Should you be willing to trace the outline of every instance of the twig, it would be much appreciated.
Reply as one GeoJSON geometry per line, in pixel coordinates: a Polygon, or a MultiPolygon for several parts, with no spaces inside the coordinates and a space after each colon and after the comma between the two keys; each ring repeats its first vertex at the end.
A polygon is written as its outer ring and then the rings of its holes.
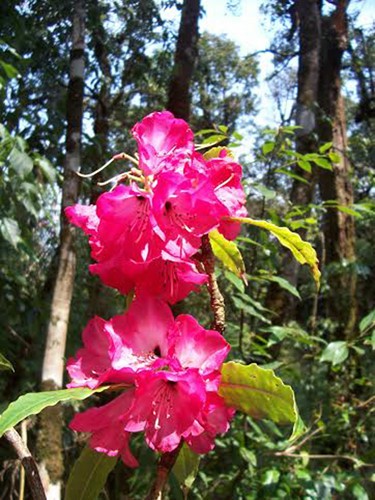
{"type": "Polygon", "coordinates": [[[156,477],[153,485],[146,499],[147,500],[163,500],[163,493],[169,474],[175,463],[183,443],[182,441],[178,448],[168,453],[164,453],[160,458],[157,468],[156,477]]]}
{"type": "Polygon", "coordinates": [[[18,433],[13,427],[4,433],[5,438],[13,448],[25,470],[26,475],[33,499],[36,500],[46,500],[46,497],[37,466],[34,459],[18,433]]]}
{"type": "Polygon", "coordinates": [[[208,289],[210,296],[211,306],[214,316],[214,321],[211,327],[223,335],[225,328],[225,310],[224,299],[220,291],[215,275],[215,261],[208,235],[204,235],[202,238],[202,253],[201,260],[208,277],[208,289]]]}
{"type": "MultiPolygon", "coordinates": [[[[21,464],[20,471],[20,486],[19,491],[20,489],[19,496],[19,500],[24,500],[25,490],[25,469],[21,464]]],[[[23,442],[27,447],[27,420],[23,420],[21,424],[21,437],[23,442]]]]}

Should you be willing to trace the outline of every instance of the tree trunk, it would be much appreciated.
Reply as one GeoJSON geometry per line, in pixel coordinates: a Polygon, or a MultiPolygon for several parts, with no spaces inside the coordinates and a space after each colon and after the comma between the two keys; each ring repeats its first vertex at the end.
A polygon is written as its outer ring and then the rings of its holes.
{"type": "MultiPolygon", "coordinates": [[[[76,174],[80,166],[80,148],[82,129],[84,73],[84,51],[85,11],[84,0],[78,0],[74,3],[73,22],[72,47],[70,55],[70,76],[67,97],[67,118],[66,151],[64,166],[64,176],[62,192],[62,203],[60,244],[58,268],[52,300],[42,372],[42,390],[53,390],[61,388],[63,383],[65,347],[75,275],[76,259],[73,230],[66,220],[64,214],[64,208],[77,202],[79,187],[79,179],[76,174]]],[[[57,500],[61,497],[61,480],[63,472],[62,441],[62,433],[63,423],[61,407],[57,406],[43,411],[40,421],[40,428],[37,445],[37,450],[44,478],[48,499],[57,500]]]]}
{"type": "MultiPolygon", "coordinates": [[[[298,85],[296,109],[296,125],[302,128],[296,130],[296,149],[299,154],[306,154],[316,152],[317,144],[315,136],[316,128],[316,115],[318,91],[321,21],[319,0],[296,0],[294,6],[299,23],[299,49],[298,72],[298,85]]],[[[271,283],[267,299],[267,306],[278,314],[277,323],[283,324],[293,317],[296,304],[296,299],[290,294],[281,289],[276,283],[271,283]]],[[[306,206],[312,203],[316,179],[314,172],[310,173],[296,166],[296,174],[304,178],[307,183],[294,179],[290,195],[290,203],[294,206],[306,206]]],[[[283,277],[296,287],[298,275],[299,265],[289,252],[283,250],[281,267],[283,277]]],[[[305,231],[299,230],[301,237],[305,237],[305,231]]]]}
{"type": "MultiPolygon", "coordinates": [[[[340,0],[332,15],[323,19],[323,24],[319,94],[320,117],[318,131],[320,142],[333,142],[333,148],[340,158],[339,162],[333,165],[333,171],[319,169],[319,185],[322,201],[333,201],[344,208],[353,205],[353,190],[350,178],[350,164],[347,154],[347,138],[344,102],[341,92],[341,79],[342,57],[348,43],[348,31],[346,10],[350,1],[340,0]]],[[[329,276],[330,295],[328,305],[329,311],[341,324],[345,325],[346,337],[351,335],[355,324],[357,307],[355,294],[356,288],[356,277],[353,264],[355,260],[355,226],[353,216],[333,207],[326,210],[323,219],[323,231],[325,243],[326,259],[325,265],[348,263],[346,267],[340,266],[337,273],[332,266],[329,276]],[[339,289],[342,293],[336,294],[339,289]]]]}
{"type": "Polygon", "coordinates": [[[198,26],[200,7],[200,0],[184,0],[182,8],[181,18],[174,61],[174,66],[168,94],[168,98],[167,109],[177,117],[188,121],[190,116],[191,97],[190,96],[190,85],[195,63],[197,56],[199,32],[198,26]]]}

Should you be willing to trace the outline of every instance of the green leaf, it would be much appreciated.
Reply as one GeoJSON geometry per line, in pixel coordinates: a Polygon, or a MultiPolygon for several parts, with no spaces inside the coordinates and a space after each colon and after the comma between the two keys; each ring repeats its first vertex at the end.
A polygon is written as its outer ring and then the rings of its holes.
{"type": "Polygon", "coordinates": [[[219,393],[224,399],[226,404],[255,418],[266,418],[280,424],[291,423],[296,422],[297,414],[293,390],[290,386],[284,384],[282,380],[274,374],[272,370],[262,368],[255,364],[246,366],[235,362],[223,363],[222,372],[222,379],[219,388],[219,393]]]}
{"type": "Polygon", "coordinates": [[[0,437],[9,429],[15,426],[27,417],[40,413],[45,407],[53,406],[57,403],[72,400],[82,400],[87,398],[97,392],[101,392],[106,390],[109,386],[105,386],[93,390],[86,388],[76,388],[36,393],[29,393],[22,396],[10,404],[0,416],[0,437]]]}
{"type": "Polygon", "coordinates": [[[245,302],[242,298],[233,295],[232,299],[236,307],[240,310],[242,310],[249,315],[253,317],[255,317],[267,324],[271,324],[271,321],[262,314],[256,310],[253,306],[245,302]]]}
{"type": "Polygon", "coordinates": [[[310,162],[306,161],[302,159],[301,159],[297,161],[298,166],[304,170],[310,173],[311,173],[312,169],[310,162]]]}
{"type": "Polygon", "coordinates": [[[3,217],[5,218],[0,219],[0,231],[4,239],[10,243],[14,248],[17,248],[18,243],[22,242],[21,237],[21,231],[17,221],[13,219],[8,217],[3,217]]]}
{"type": "Polygon", "coordinates": [[[224,266],[238,276],[242,278],[245,272],[245,268],[242,256],[237,246],[234,242],[228,240],[216,230],[209,232],[210,241],[214,255],[222,262],[224,266]]]}
{"type": "Polygon", "coordinates": [[[324,169],[331,170],[332,170],[332,166],[331,162],[328,159],[324,158],[318,157],[312,160],[315,164],[324,169]]]}
{"type": "Polygon", "coordinates": [[[262,146],[262,151],[263,155],[266,155],[273,151],[275,147],[275,142],[272,142],[271,141],[264,143],[262,146]]]}
{"type": "Polygon", "coordinates": [[[224,147],[214,147],[205,152],[204,155],[203,155],[206,161],[207,160],[213,159],[219,157],[222,151],[225,151],[227,156],[231,158],[235,158],[232,152],[228,148],[224,147]]]}
{"type": "Polygon", "coordinates": [[[341,363],[345,361],[349,355],[349,351],[348,347],[347,342],[343,341],[335,341],[328,344],[324,350],[321,356],[320,361],[326,361],[331,362],[333,366],[341,363]]]}
{"type": "Polygon", "coordinates": [[[10,370],[14,372],[14,368],[12,364],[0,353],[0,370],[10,370]]]}
{"type": "Polygon", "coordinates": [[[283,278],[278,276],[273,276],[268,278],[269,281],[272,281],[278,283],[281,288],[287,291],[296,297],[301,301],[301,297],[297,289],[290,282],[283,278]]]}
{"type": "Polygon", "coordinates": [[[32,171],[33,167],[33,160],[26,153],[21,151],[16,148],[13,148],[9,155],[8,159],[11,167],[19,176],[24,177],[32,171]]]}
{"type": "Polygon", "coordinates": [[[298,262],[302,264],[308,264],[312,272],[315,281],[318,287],[320,282],[320,272],[318,266],[318,259],[315,251],[311,244],[301,239],[302,238],[298,234],[291,231],[285,227],[280,227],[266,221],[260,220],[256,220],[249,218],[243,218],[231,217],[230,220],[238,221],[239,222],[253,225],[267,230],[277,238],[281,244],[290,250],[298,262]]]}
{"type": "Polygon", "coordinates": [[[244,293],[245,289],[245,285],[242,279],[241,279],[233,273],[229,271],[225,271],[224,274],[225,278],[231,283],[232,283],[235,288],[242,293],[244,293]]]}
{"type": "Polygon", "coordinates": [[[281,173],[299,181],[305,184],[309,184],[309,182],[301,176],[298,175],[293,172],[287,170],[283,168],[279,168],[274,171],[277,173],[281,173]]]}
{"type": "Polygon", "coordinates": [[[354,209],[344,205],[337,205],[337,209],[342,212],[352,216],[361,218],[363,216],[358,212],[354,210],[354,209]]]}
{"type": "Polygon", "coordinates": [[[323,154],[331,148],[333,144],[332,142],[328,142],[324,144],[319,148],[319,153],[322,154],[323,154]]]}
{"type": "Polygon", "coordinates": [[[340,155],[338,153],[334,152],[330,152],[328,155],[329,158],[332,163],[340,163],[341,159],[340,155]]]}
{"type": "Polygon", "coordinates": [[[0,60],[0,64],[2,67],[8,79],[11,79],[17,77],[19,74],[19,72],[14,66],[10,64],[0,60]]]}
{"type": "Polygon", "coordinates": [[[272,190],[261,184],[254,184],[252,187],[262,195],[266,200],[270,200],[275,198],[277,195],[276,191],[272,190]]]}
{"type": "Polygon", "coordinates": [[[173,467],[172,471],[180,485],[181,488],[185,497],[192,486],[198,472],[200,459],[200,456],[193,452],[186,443],[184,443],[179,453],[176,461],[173,467]]]}
{"type": "Polygon", "coordinates": [[[367,330],[373,328],[371,327],[375,327],[375,310],[374,308],[371,312],[362,319],[359,325],[360,332],[362,333],[367,330]]]}
{"type": "Polygon", "coordinates": [[[79,458],[75,463],[68,480],[64,500],[93,500],[97,499],[105,484],[108,476],[115,466],[118,459],[117,457],[110,457],[104,453],[98,453],[87,446],[83,450],[79,458]]]}

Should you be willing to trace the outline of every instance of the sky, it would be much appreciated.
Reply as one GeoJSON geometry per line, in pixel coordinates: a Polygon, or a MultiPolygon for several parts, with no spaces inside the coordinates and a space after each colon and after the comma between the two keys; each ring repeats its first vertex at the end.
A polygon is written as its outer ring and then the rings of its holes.
{"type": "MultiPolygon", "coordinates": [[[[239,45],[242,54],[252,53],[267,49],[272,41],[272,27],[266,18],[260,12],[260,6],[264,0],[239,0],[235,15],[227,7],[227,0],[202,0],[202,4],[207,14],[200,21],[200,32],[207,31],[219,35],[224,34],[239,45]]],[[[256,121],[257,125],[265,125],[274,126],[278,124],[278,115],[271,103],[269,87],[264,78],[272,72],[272,54],[263,53],[257,56],[260,64],[259,111],[256,121]]],[[[359,10],[358,24],[362,26],[368,26],[375,21],[375,0],[351,0],[350,11],[359,10]]]]}

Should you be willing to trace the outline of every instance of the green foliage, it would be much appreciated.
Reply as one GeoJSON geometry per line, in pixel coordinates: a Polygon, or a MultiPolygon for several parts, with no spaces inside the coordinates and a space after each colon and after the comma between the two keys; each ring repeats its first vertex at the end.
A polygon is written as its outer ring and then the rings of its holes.
{"type": "Polygon", "coordinates": [[[14,369],[11,363],[0,353],[0,371],[5,370],[10,370],[14,372],[14,369]]]}
{"type": "Polygon", "coordinates": [[[71,470],[68,481],[66,485],[65,500],[96,500],[103,489],[109,474],[113,469],[118,461],[117,457],[110,457],[103,453],[98,453],[87,446],[83,450],[81,454],[71,470]]]}
{"type": "Polygon", "coordinates": [[[228,240],[216,230],[210,232],[209,236],[212,250],[217,259],[222,262],[225,267],[233,273],[240,278],[244,276],[245,270],[244,263],[240,252],[237,246],[234,242],[228,240]]]}
{"type": "Polygon", "coordinates": [[[193,484],[199,469],[200,456],[195,453],[184,443],[179,453],[176,461],[173,467],[172,472],[178,482],[185,497],[186,497],[193,484]]]}
{"type": "Polygon", "coordinates": [[[285,385],[279,377],[276,377],[272,370],[264,369],[254,364],[246,366],[234,362],[224,363],[221,373],[222,377],[219,389],[219,393],[224,399],[227,405],[235,407],[238,410],[255,418],[267,418],[279,424],[293,423],[297,420],[297,415],[293,391],[290,386],[285,385]]]}
{"type": "Polygon", "coordinates": [[[315,251],[310,243],[302,240],[300,236],[296,233],[291,232],[287,227],[279,227],[267,221],[260,221],[249,218],[230,218],[232,220],[246,224],[250,224],[267,230],[274,236],[276,237],[281,244],[290,250],[297,261],[302,264],[308,264],[311,269],[315,281],[318,287],[319,286],[320,280],[320,272],[318,266],[318,259],[315,251]]]}
{"type": "Polygon", "coordinates": [[[82,400],[87,398],[95,393],[105,391],[108,387],[104,386],[97,389],[77,388],[36,393],[31,393],[20,396],[16,401],[12,402],[0,416],[0,437],[10,428],[15,426],[23,420],[31,415],[35,415],[41,412],[44,408],[56,405],[57,403],[75,400],[82,400]]]}

